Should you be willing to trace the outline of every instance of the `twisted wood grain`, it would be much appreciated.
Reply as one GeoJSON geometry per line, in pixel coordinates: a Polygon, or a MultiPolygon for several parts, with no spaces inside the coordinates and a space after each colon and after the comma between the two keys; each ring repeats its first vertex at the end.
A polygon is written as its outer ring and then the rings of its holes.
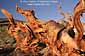
{"type": "Polygon", "coordinates": [[[80,41],[82,38],[84,30],[81,22],[80,19],[81,14],[85,12],[85,0],[80,0],[75,7],[73,13],[73,20],[74,26],[77,30],[78,32],[78,36],[76,37],[75,38],[76,41],[79,42],[80,42],[80,41]]]}

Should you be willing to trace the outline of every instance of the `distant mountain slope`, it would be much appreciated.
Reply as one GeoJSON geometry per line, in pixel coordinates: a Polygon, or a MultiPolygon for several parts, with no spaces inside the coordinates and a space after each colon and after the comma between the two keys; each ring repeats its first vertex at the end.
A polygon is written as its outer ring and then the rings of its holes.
{"type": "MultiPolygon", "coordinates": [[[[9,22],[7,18],[0,18],[0,26],[6,26],[10,23],[9,22]]],[[[20,20],[15,20],[15,22],[19,22],[17,21],[21,22],[25,22],[20,20]]]]}

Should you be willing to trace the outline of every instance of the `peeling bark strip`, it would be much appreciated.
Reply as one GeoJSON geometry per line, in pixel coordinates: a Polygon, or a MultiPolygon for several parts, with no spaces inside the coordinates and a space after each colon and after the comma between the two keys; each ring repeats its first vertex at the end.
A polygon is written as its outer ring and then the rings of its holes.
{"type": "Polygon", "coordinates": [[[81,14],[85,12],[85,6],[84,8],[85,4],[84,6],[85,0],[80,0],[77,4],[74,9],[74,10],[73,14],[74,12],[73,17],[73,21],[74,25],[78,32],[78,36],[76,37],[75,38],[76,41],[79,42],[80,42],[83,36],[83,34],[84,30],[82,25],[80,19],[81,14]]]}

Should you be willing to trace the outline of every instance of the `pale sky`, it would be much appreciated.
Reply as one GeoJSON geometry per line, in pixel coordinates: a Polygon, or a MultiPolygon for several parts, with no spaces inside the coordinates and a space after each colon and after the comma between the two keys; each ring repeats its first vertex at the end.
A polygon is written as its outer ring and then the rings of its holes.
{"type": "MultiPolygon", "coordinates": [[[[58,10],[57,9],[57,4],[60,3],[61,3],[61,4],[63,11],[70,13],[71,16],[73,12],[73,9],[75,5],[78,1],[79,0],[0,0],[0,10],[2,9],[2,8],[6,9],[12,14],[15,19],[25,20],[25,18],[18,13],[16,11],[16,4],[18,4],[21,8],[26,9],[33,9],[35,11],[36,17],[41,19],[44,20],[48,20],[52,19],[55,20],[63,18],[63,16],[59,14],[58,10]],[[55,2],[48,3],[51,5],[47,6],[49,5],[42,5],[44,6],[40,5],[42,6],[38,5],[26,5],[31,3],[29,2],[25,2],[27,3],[23,2],[23,3],[19,1],[55,1],[55,2]]],[[[5,17],[1,12],[1,10],[0,12],[0,18],[5,18],[5,17]]],[[[39,2],[35,2],[37,3],[39,2]]],[[[84,20],[85,20],[85,19],[84,18],[84,20]]]]}

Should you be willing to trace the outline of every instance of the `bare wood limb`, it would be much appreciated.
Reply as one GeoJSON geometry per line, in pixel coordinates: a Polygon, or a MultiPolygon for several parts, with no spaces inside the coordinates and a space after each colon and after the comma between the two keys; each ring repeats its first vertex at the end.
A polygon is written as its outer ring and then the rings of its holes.
{"type": "Polygon", "coordinates": [[[15,25],[14,19],[12,15],[5,9],[3,9],[1,10],[3,14],[7,17],[10,23],[10,24],[15,25]]]}
{"type": "Polygon", "coordinates": [[[85,8],[83,6],[85,6],[85,5],[82,6],[82,2],[80,2],[84,0],[80,0],[77,4],[74,9],[73,21],[74,25],[78,32],[78,36],[76,37],[75,38],[75,39],[78,43],[82,38],[84,30],[82,25],[80,19],[81,14],[85,11],[85,8]]]}
{"type": "Polygon", "coordinates": [[[73,21],[71,16],[67,13],[63,11],[61,6],[62,5],[58,4],[58,9],[59,13],[65,17],[67,22],[67,26],[66,24],[67,29],[71,29],[73,26],[73,21]]]}

